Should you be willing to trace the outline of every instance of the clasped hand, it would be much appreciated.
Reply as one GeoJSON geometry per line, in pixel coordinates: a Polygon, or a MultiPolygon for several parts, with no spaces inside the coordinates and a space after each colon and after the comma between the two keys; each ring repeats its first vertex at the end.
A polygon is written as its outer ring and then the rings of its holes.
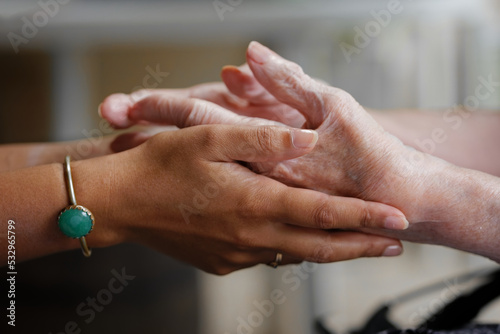
{"type": "MultiPolygon", "coordinates": [[[[377,233],[385,229],[402,230],[409,226],[401,210],[406,199],[395,195],[404,189],[405,158],[409,149],[384,131],[349,94],[339,89],[327,86],[305,75],[299,66],[282,58],[254,41],[249,47],[247,55],[248,64],[239,68],[229,66],[222,70],[223,83],[204,84],[186,89],[140,91],[131,95],[117,94],[108,97],[101,106],[101,115],[117,128],[126,128],[135,124],[172,125],[187,129],[163,132],[152,137],[143,133],[128,133],[117,138],[113,144],[114,151],[128,151],[142,162],[134,173],[142,179],[142,198],[148,199],[135,206],[145,209],[129,214],[146,223],[129,228],[128,239],[146,244],[207,271],[222,274],[261,263],[272,262],[277,251],[284,254],[284,264],[304,261],[333,262],[366,256],[397,255],[401,253],[401,244],[398,240],[352,230],[366,228],[377,233]]],[[[409,210],[404,213],[414,215],[414,211],[409,210]]]]}

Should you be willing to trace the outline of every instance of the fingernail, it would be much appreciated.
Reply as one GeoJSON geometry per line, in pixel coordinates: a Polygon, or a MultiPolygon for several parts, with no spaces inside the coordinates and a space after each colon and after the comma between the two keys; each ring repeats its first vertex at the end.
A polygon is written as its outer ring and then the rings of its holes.
{"type": "Polygon", "coordinates": [[[102,114],[101,110],[102,104],[103,103],[99,104],[98,109],[98,114],[100,118],[102,118],[102,114]]]}
{"type": "Polygon", "coordinates": [[[303,130],[295,129],[291,131],[291,140],[294,147],[299,149],[310,148],[314,146],[318,140],[318,134],[316,131],[310,130],[303,130]]]}
{"type": "Polygon", "coordinates": [[[401,255],[403,250],[401,246],[397,245],[391,245],[393,246],[388,246],[384,251],[382,255],[382,256],[387,257],[392,257],[401,255]]]}
{"type": "Polygon", "coordinates": [[[390,216],[385,219],[384,223],[384,227],[387,229],[396,230],[404,230],[408,228],[409,227],[409,223],[405,217],[397,216],[390,216]]]}
{"type": "Polygon", "coordinates": [[[254,41],[253,41],[249,44],[248,53],[249,58],[258,63],[261,64],[265,63],[272,55],[273,54],[271,50],[259,43],[254,41]]]}

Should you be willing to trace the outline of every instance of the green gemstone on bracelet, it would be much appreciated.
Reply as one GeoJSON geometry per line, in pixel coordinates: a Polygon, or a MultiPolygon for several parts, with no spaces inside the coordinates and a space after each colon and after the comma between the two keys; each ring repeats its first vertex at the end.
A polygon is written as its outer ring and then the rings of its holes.
{"type": "Polygon", "coordinates": [[[64,209],[60,214],[58,218],[58,225],[60,230],[67,236],[73,238],[80,238],[86,236],[93,229],[94,221],[92,213],[84,207],[79,205],[73,205],[64,209]]]}

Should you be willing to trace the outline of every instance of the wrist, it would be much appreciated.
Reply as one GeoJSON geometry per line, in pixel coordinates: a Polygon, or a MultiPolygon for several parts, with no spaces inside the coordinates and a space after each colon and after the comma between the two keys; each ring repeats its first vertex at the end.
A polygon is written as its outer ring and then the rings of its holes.
{"type": "Polygon", "coordinates": [[[397,166],[397,170],[396,174],[399,182],[396,182],[396,188],[393,194],[398,206],[402,209],[410,223],[418,224],[416,223],[433,222],[440,223],[448,221],[451,217],[442,209],[452,206],[458,199],[456,196],[457,190],[456,185],[459,174],[455,171],[456,167],[445,161],[428,154],[413,149],[405,146],[407,151],[402,155],[403,159],[397,166]]]}
{"type": "Polygon", "coordinates": [[[117,157],[110,155],[109,156],[72,162],[71,164],[75,193],[78,204],[84,206],[92,212],[95,218],[95,226],[92,232],[88,235],[87,240],[89,247],[94,248],[107,247],[115,245],[125,241],[125,236],[124,225],[117,214],[120,211],[122,194],[120,192],[120,183],[122,171],[117,162],[117,157]]]}
{"type": "Polygon", "coordinates": [[[402,210],[411,224],[409,229],[398,236],[406,240],[424,243],[438,244],[485,256],[500,263],[500,221],[499,217],[500,209],[500,182],[498,178],[481,172],[458,167],[436,157],[416,151],[411,164],[411,171],[408,175],[404,188],[395,193],[402,196],[395,196],[390,204],[402,210]]]}

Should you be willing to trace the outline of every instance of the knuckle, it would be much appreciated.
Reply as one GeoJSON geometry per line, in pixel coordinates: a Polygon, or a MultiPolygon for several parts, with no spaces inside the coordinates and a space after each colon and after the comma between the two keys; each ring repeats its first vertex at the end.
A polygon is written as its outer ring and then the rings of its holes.
{"type": "Polygon", "coordinates": [[[294,63],[287,63],[284,67],[284,71],[281,80],[281,88],[292,91],[303,90],[307,91],[312,88],[308,79],[311,79],[306,75],[305,75],[301,67],[294,63]]]}
{"type": "Polygon", "coordinates": [[[337,253],[336,248],[333,243],[329,242],[325,242],[320,244],[315,247],[312,254],[311,261],[318,263],[324,263],[333,262],[337,260],[337,253]]]}
{"type": "Polygon", "coordinates": [[[381,254],[380,247],[379,247],[373,242],[368,242],[365,244],[365,248],[360,252],[359,256],[362,257],[377,257],[381,256],[381,254]]]}
{"type": "Polygon", "coordinates": [[[356,100],[347,92],[341,89],[337,88],[329,87],[328,92],[326,95],[330,98],[330,101],[340,103],[351,103],[356,100]]]}
{"type": "Polygon", "coordinates": [[[153,91],[149,89],[143,89],[145,88],[137,90],[133,92],[132,92],[130,96],[133,102],[138,102],[144,98],[154,93],[153,92],[153,91]]]}
{"type": "Polygon", "coordinates": [[[232,243],[235,248],[240,251],[246,252],[254,249],[258,247],[258,239],[252,229],[246,228],[239,228],[234,234],[232,239],[232,243]]]}
{"type": "Polygon", "coordinates": [[[274,146],[275,142],[274,129],[271,127],[259,127],[255,135],[256,137],[254,141],[254,144],[257,151],[263,154],[268,154],[274,152],[274,146]]]}
{"type": "Polygon", "coordinates": [[[216,144],[221,144],[223,143],[219,143],[220,139],[220,134],[216,127],[212,126],[204,126],[202,130],[201,131],[199,138],[199,145],[203,148],[205,149],[212,148],[219,145],[216,144]]]}
{"type": "MultiPolygon", "coordinates": [[[[237,203],[236,208],[239,219],[247,223],[252,220],[258,220],[263,219],[268,211],[267,200],[270,196],[267,196],[261,192],[256,183],[252,183],[249,181],[246,188],[245,192],[238,195],[237,203]]],[[[273,190],[268,190],[271,192],[273,190]]]]}
{"type": "Polygon", "coordinates": [[[371,226],[372,218],[370,211],[365,201],[363,204],[359,210],[358,213],[358,222],[359,227],[369,227],[371,226]]]}
{"type": "Polygon", "coordinates": [[[326,100],[326,104],[331,108],[337,111],[350,110],[354,110],[359,107],[359,103],[347,92],[343,90],[336,88],[327,87],[325,92],[323,95],[326,100]]]}
{"type": "Polygon", "coordinates": [[[152,101],[152,109],[155,110],[161,115],[166,118],[171,112],[171,110],[175,108],[175,104],[174,100],[170,99],[165,96],[158,94],[154,94],[151,99],[145,100],[148,101],[152,101]]]}
{"type": "Polygon", "coordinates": [[[325,102],[324,95],[328,96],[331,92],[330,88],[305,74],[300,66],[294,63],[289,63],[286,67],[287,69],[282,80],[282,89],[289,92],[301,92],[302,97],[313,110],[325,110],[325,102]]]}
{"type": "Polygon", "coordinates": [[[284,62],[283,67],[283,71],[285,74],[284,81],[287,82],[296,82],[303,76],[305,76],[304,72],[301,66],[296,63],[287,61],[288,62],[284,62]]]}
{"type": "Polygon", "coordinates": [[[366,240],[361,246],[351,247],[339,247],[334,241],[333,235],[326,236],[324,240],[314,248],[310,258],[306,260],[318,263],[328,263],[341,261],[367,257],[381,257],[383,247],[374,240],[366,240]]]}
{"type": "Polygon", "coordinates": [[[331,229],[335,227],[337,221],[336,216],[326,200],[324,202],[314,209],[312,217],[313,217],[313,224],[320,229],[331,229]]]}
{"type": "MultiPolygon", "coordinates": [[[[180,122],[180,127],[186,127],[198,125],[205,125],[217,123],[221,122],[217,120],[217,116],[219,113],[218,107],[211,102],[195,98],[185,99],[184,102],[185,102],[181,110],[179,124],[180,122]]],[[[230,123],[228,117],[227,119],[227,123],[230,123]]]]}

